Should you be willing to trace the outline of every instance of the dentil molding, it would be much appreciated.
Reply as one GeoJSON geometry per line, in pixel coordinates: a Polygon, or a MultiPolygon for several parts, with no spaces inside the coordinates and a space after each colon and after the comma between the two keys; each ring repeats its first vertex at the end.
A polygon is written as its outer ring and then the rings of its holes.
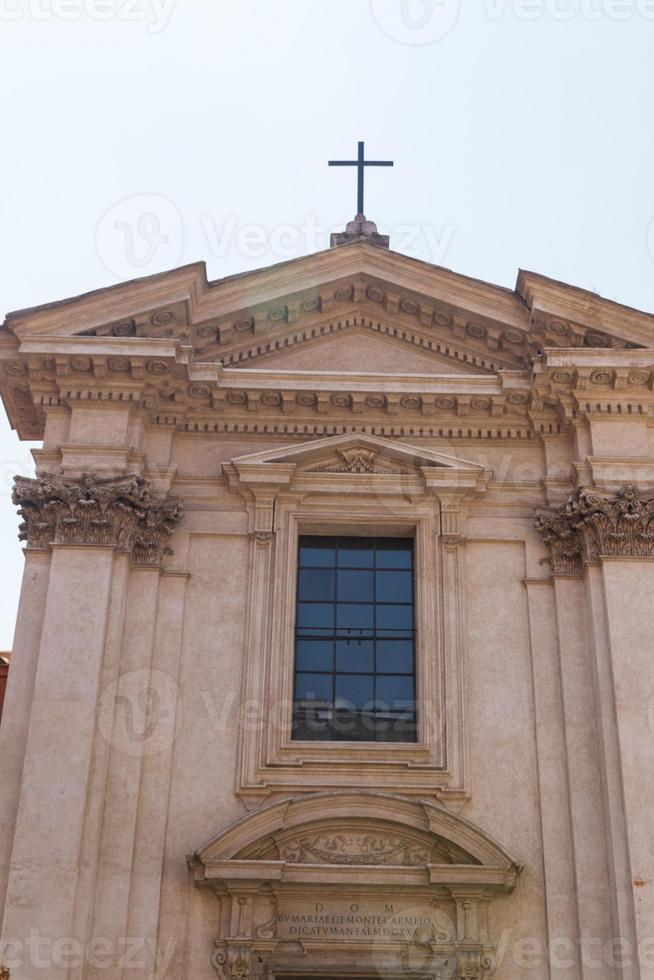
{"type": "Polygon", "coordinates": [[[30,548],[48,548],[51,544],[107,546],[129,553],[135,564],[159,566],[170,551],[168,541],[176,525],[184,514],[181,502],[174,498],[154,499],[151,494],[149,481],[133,474],[116,477],[101,477],[93,473],[84,474],[77,480],[54,474],[44,473],[36,479],[16,477],[12,498],[23,521],[19,529],[19,539],[25,541],[30,548]]]}

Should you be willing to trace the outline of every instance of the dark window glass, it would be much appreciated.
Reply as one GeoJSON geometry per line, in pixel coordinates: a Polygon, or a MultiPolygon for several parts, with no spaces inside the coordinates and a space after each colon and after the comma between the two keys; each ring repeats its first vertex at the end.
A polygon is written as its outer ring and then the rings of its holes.
{"type": "Polygon", "coordinates": [[[374,567],[374,546],[371,546],[371,539],[341,538],[337,546],[337,563],[340,568],[364,568],[369,569],[374,567]]]}
{"type": "Polygon", "coordinates": [[[407,539],[349,538],[306,536],[300,538],[298,574],[293,738],[299,740],[416,742],[415,639],[413,596],[413,540],[407,539]]]}
{"type": "Polygon", "coordinates": [[[327,569],[312,568],[300,570],[298,585],[298,599],[306,601],[322,601],[334,599],[334,571],[327,569]]]}
{"type": "Polygon", "coordinates": [[[407,603],[413,603],[413,586],[412,573],[408,571],[376,571],[376,598],[378,602],[407,603]]]}
{"type": "Polygon", "coordinates": [[[325,539],[319,538],[303,537],[300,541],[300,565],[307,567],[333,567],[335,564],[336,556],[334,548],[324,546],[325,539]]]}
{"type": "Polygon", "coordinates": [[[337,597],[339,602],[373,602],[374,596],[375,581],[373,572],[366,570],[338,570],[338,580],[337,597]]]}
{"type": "Polygon", "coordinates": [[[337,628],[340,635],[347,632],[351,632],[355,634],[372,631],[374,624],[375,605],[371,604],[366,605],[353,603],[338,603],[336,607],[337,628]]]}
{"type": "Polygon", "coordinates": [[[336,640],[336,671],[346,673],[375,673],[375,642],[371,639],[363,639],[351,640],[336,640]]]}
{"type": "Polygon", "coordinates": [[[300,602],[298,605],[298,626],[302,627],[331,629],[334,624],[334,608],[332,604],[307,603],[300,602]]]}
{"type": "Polygon", "coordinates": [[[296,676],[296,694],[299,700],[317,701],[331,703],[333,698],[331,678],[327,674],[309,673],[298,673],[296,676]]]}
{"type": "Polygon", "coordinates": [[[413,629],[413,609],[411,604],[402,605],[392,604],[377,604],[375,608],[376,612],[376,625],[378,630],[388,633],[403,635],[413,629]]]}
{"type": "Polygon", "coordinates": [[[301,671],[325,671],[329,672],[333,671],[334,645],[331,640],[311,639],[297,640],[296,651],[296,670],[301,671]]]}
{"type": "Polygon", "coordinates": [[[362,709],[374,700],[374,676],[367,674],[337,674],[335,680],[335,699],[337,707],[343,709],[362,709]]]}

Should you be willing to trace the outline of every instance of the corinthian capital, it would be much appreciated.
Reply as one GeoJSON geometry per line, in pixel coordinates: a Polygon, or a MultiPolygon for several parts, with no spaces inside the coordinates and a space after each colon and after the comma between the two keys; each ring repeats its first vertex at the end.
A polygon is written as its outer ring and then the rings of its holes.
{"type": "Polygon", "coordinates": [[[572,527],[564,514],[556,511],[537,511],[535,519],[535,527],[541,535],[550,552],[550,563],[554,575],[577,575],[582,571],[583,553],[582,544],[578,533],[572,527]]]}
{"type": "Polygon", "coordinates": [[[150,494],[148,480],[131,474],[120,477],[100,477],[95,474],[84,474],[78,479],[72,479],[45,473],[35,479],[16,477],[12,498],[22,519],[18,539],[26,541],[29,547],[45,548],[55,544],[112,546],[129,553],[137,564],[159,564],[169,552],[167,542],[182,514],[181,502],[173,499],[155,500],[150,494]]]}
{"type": "Polygon", "coordinates": [[[644,498],[637,487],[626,485],[613,495],[587,486],[580,488],[573,493],[563,507],[556,511],[539,511],[536,515],[536,527],[550,551],[553,574],[570,574],[580,569],[583,561],[593,561],[600,557],[621,557],[654,558],[654,497],[644,498]]]}

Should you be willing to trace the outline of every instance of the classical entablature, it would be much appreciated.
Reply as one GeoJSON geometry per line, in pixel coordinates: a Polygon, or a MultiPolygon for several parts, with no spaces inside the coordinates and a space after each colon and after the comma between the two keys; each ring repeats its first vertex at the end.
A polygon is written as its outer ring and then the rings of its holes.
{"type": "Polygon", "coordinates": [[[513,892],[521,868],[500,846],[477,827],[439,806],[391,796],[350,791],[284,800],[241,819],[201,848],[189,861],[197,885],[211,889],[220,899],[220,922],[213,963],[224,980],[269,977],[284,970],[318,972],[322,964],[332,976],[373,968],[376,975],[403,975],[409,964],[415,973],[481,980],[493,971],[495,943],[489,932],[488,905],[495,895],[513,892]]]}
{"type": "MultiPolygon", "coordinates": [[[[551,375],[553,390],[533,383],[533,365],[540,365],[544,348],[580,356],[638,362],[638,347],[649,345],[654,318],[527,272],[521,272],[515,293],[360,242],[262,270],[208,284],[202,263],[53,304],[8,315],[0,339],[3,398],[13,424],[24,438],[42,438],[47,407],[87,400],[132,402],[153,424],[200,432],[260,432],[260,415],[279,417],[279,433],[325,435],[347,431],[354,415],[370,433],[470,438],[528,438],[534,431],[552,432],[566,423],[565,383],[551,375]],[[323,370],[312,371],[314,357],[323,370]]],[[[612,385],[611,365],[601,378],[589,368],[590,383],[612,385]]],[[[628,384],[644,384],[632,371],[628,384]]],[[[577,385],[574,373],[567,390],[577,385]]]]}

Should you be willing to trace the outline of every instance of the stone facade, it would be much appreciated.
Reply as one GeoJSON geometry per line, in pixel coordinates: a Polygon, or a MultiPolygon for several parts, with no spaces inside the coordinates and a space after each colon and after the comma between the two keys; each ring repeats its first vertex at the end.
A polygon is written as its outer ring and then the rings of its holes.
{"type": "Polygon", "coordinates": [[[3,964],[12,980],[148,978],[246,980],[298,977],[654,979],[654,829],[651,778],[654,689],[651,649],[654,632],[654,318],[524,271],[514,293],[403,257],[371,239],[363,219],[328,252],[211,284],[197,265],[9,316],[0,335],[0,387],[9,418],[22,438],[41,440],[35,480],[17,478],[14,497],[22,518],[25,572],[0,740],[0,901],[3,911],[3,964]],[[302,533],[412,537],[415,541],[418,725],[416,743],[304,742],[291,739],[297,541],[302,533]]]}

